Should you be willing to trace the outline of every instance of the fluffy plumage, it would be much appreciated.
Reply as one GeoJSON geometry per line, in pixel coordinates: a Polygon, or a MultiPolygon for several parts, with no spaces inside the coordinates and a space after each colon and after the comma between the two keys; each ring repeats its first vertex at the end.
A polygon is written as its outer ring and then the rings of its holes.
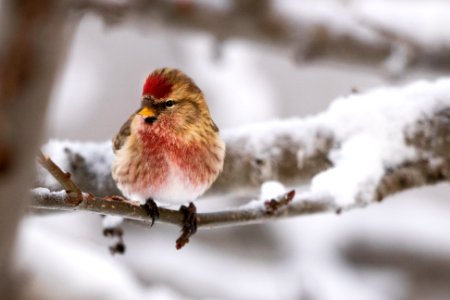
{"type": "Polygon", "coordinates": [[[183,203],[194,200],[206,191],[217,177],[222,169],[225,149],[224,143],[219,136],[217,127],[212,120],[203,94],[193,81],[179,70],[167,68],[158,69],[151,73],[144,84],[141,108],[126,121],[113,141],[113,147],[116,156],[112,168],[112,175],[118,187],[127,198],[143,202],[151,197],[157,201],[175,203],[183,203]]]}

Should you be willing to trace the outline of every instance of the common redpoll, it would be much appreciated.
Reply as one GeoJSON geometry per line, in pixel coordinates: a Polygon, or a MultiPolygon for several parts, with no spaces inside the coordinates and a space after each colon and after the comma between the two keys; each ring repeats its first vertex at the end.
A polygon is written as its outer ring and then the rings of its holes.
{"type": "MultiPolygon", "coordinates": [[[[159,202],[180,204],[192,201],[204,193],[216,179],[222,169],[225,152],[225,146],[218,133],[218,129],[211,117],[202,92],[191,79],[179,70],[168,68],[162,68],[154,71],[149,75],[143,87],[143,94],[141,106],[123,125],[113,141],[113,148],[115,156],[112,166],[112,175],[118,187],[126,198],[132,200],[139,201],[148,212],[153,220],[158,217],[158,210],[154,200],[159,202]]],[[[196,231],[195,207],[191,202],[188,208],[184,205],[180,208],[185,214],[185,222],[183,230],[187,238],[196,231]]],[[[177,248],[182,247],[183,241],[177,244],[177,248]]]]}

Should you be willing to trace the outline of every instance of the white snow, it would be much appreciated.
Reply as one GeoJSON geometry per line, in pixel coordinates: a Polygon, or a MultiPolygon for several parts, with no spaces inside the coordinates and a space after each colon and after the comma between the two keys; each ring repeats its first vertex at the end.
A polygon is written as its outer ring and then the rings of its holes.
{"type": "Polygon", "coordinates": [[[103,228],[107,229],[110,228],[115,228],[119,226],[123,223],[123,218],[118,216],[117,216],[108,215],[104,216],[102,220],[102,224],[103,228]]]}
{"type": "Polygon", "coordinates": [[[317,175],[312,179],[311,186],[311,194],[318,194],[322,197],[334,199],[338,205],[343,206],[350,204],[359,198],[370,200],[378,179],[383,175],[384,171],[383,166],[380,162],[382,158],[382,154],[378,146],[378,141],[374,138],[367,134],[361,134],[353,137],[344,143],[341,149],[333,151],[330,157],[336,165],[334,167],[317,175]]]}
{"type": "Polygon", "coordinates": [[[414,158],[416,154],[414,148],[406,144],[405,133],[416,121],[431,115],[435,112],[445,107],[450,107],[450,79],[443,79],[433,82],[420,81],[402,88],[380,88],[365,93],[338,99],[330,105],[330,109],[317,117],[315,122],[323,125],[324,130],[332,133],[339,145],[331,153],[329,157],[333,163],[333,167],[317,175],[312,179],[311,188],[311,193],[326,194],[335,199],[336,204],[344,206],[351,204],[356,200],[366,202],[373,200],[373,194],[378,183],[386,168],[395,166],[414,158]]]}
{"type": "Polygon", "coordinates": [[[39,187],[32,189],[32,192],[36,193],[38,195],[44,195],[50,193],[50,190],[47,188],[42,187],[39,187]]]}
{"type": "Polygon", "coordinates": [[[256,209],[265,209],[264,203],[269,200],[274,199],[286,193],[286,189],[284,185],[280,182],[276,181],[267,181],[262,184],[260,190],[260,194],[258,199],[249,201],[245,204],[240,206],[241,209],[255,210],[256,209]]]}
{"type": "Polygon", "coordinates": [[[373,200],[373,194],[377,184],[387,168],[394,167],[416,157],[416,149],[406,144],[405,135],[417,121],[427,117],[442,108],[450,106],[450,78],[435,81],[419,81],[403,87],[380,88],[362,93],[336,99],[325,112],[308,118],[266,122],[242,127],[236,130],[224,132],[225,141],[235,143],[241,139],[249,139],[245,151],[266,161],[263,165],[267,177],[271,177],[272,167],[270,157],[278,155],[281,150],[273,145],[274,139],[285,134],[292,140],[304,145],[297,157],[299,167],[313,154],[322,150],[323,145],[316,143],[318,136],[333,137],[334,145],[329,154],[333,167],[316,175],[312,180],[310,188],[305,194],[298,194],[296,199],[308,198],[312,199],[331,198],[340,206],[352,205],[356,201],[368,202],[373,200]]]}
{"type": "Polygon", "coordinates": [[[39,196],[49,196],[47,195],[51,194],[51,196],[55,198],[60,198],[62,202],[63,200],[67,195],[66,191],[62,190],[56,191],[51,191],[47,188],[39,187],[35,188],[34,187],[31,191],[34,195],[39,196]]]}
{"type": "Polygon", "coordinates": [[[260,199],[263,200],[267,200],[276,198],[286,193],[286,189],[283,184],[277,181],[268,181],[264,183],[263,183],[261,187],[260,199]]]}

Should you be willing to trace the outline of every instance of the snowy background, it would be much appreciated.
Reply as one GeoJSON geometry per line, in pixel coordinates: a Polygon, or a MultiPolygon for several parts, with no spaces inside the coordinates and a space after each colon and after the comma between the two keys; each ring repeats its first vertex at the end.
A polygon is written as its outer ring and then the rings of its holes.
{"type": "MultiPolygon", "coordinates": [[[[43,299],[360,299],[450,299],[450,242],[448,231],[450,224],[449,184],[435,186],[412,190],[390,198],[379,204],[337,216],[329,214],[298,218],[257,225],[200,231],[182,251],[175,251],[174,241],[178,233],[175,227],[159,224],[150,229],[131,224],[125,225],[125,240],[127,250],[124,256],[110,256],[108,249],[109,241],[102,236],[101,219],[97,214],[69,213],[29,217],[22,225],[19,239],[17,263],[24,275],[30,300],[38,294],[43,299]]],[[[142,84],[148,73],[157,67],[168,66],[182,69],[193,78],[205,93],[214,119],[221,129],[231,129],[241,125],[281,118],[309,116],[325,110],[333,99],[350,94],[353,88],[363,91],[379,86],[402,85],[420,78],[433,79],[443,75],[420,72],[409,73],[394,82],[375,70],[331,64],[298,64],[287,54],[271,48],[241,40],[226,40],[217,58],[215,40],[209,34],[140,27],[130,21],[115,27],[108,27],[94,15],[87,15],[80,21],[51,103],[46,139],[52,138],[85,141],[103,141],[111,139],[121,125],[139,104],[142,84]]],[[[348,13],[361,13],[372,23],[394,27],[433,47],[438,39],[449,41],[450,6],[444,1],[355,1],[348,13]]],[[[313,7],[311,18],[327,18],[336,23],[336,30],[346,30],[356,25],[333,17],[344,1],[280,1],[277,9],[292,14],[301,9],[300,3],[313,7]]],[[[206,199],[199,202],[200,207],[215,206],[220,199],[206,199]]]]}

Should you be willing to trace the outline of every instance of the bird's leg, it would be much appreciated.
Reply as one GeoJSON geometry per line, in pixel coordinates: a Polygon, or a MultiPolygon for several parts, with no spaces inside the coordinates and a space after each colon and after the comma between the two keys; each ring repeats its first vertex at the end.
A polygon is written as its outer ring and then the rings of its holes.
{"type": "Polygon", "coordinates": [[[153,226],[155,221],[158,219],[159,219],[160,214],[159,213],[159,209],[156,203],[152,198],[148,198],[146,201],[146,203],[141,205],[142,208],[146,211],[148,215],[151,219],[151,226],[153,226]]]}
{"type": "Polygon", "coordinates": [[[191,201],[188,206],[182,205],[179,210],[183,213],[184,217],[183,222],[182,233],[176,242],[176,247],[178,250],[180,249],[189,242],[189,238],[194,234],[196,233],[197,229],[197,216],[196,207],[191,201]]]}

